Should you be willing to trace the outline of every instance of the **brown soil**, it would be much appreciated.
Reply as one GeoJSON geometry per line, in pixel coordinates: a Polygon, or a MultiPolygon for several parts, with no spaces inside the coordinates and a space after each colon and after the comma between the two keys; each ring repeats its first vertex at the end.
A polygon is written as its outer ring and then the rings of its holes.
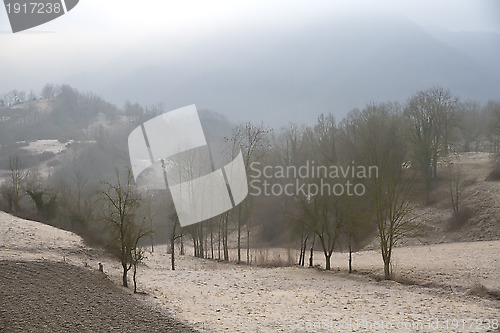
{"type": "Polygon", "coordinates": [[[0,261],[0,332],[180,332],[197,332],[184,324],[174,319],[169,315],[147,305],[140,299],[143,295],[135,295],[115,285],[102,273],[64,263],[36,261],[0,261]]]}

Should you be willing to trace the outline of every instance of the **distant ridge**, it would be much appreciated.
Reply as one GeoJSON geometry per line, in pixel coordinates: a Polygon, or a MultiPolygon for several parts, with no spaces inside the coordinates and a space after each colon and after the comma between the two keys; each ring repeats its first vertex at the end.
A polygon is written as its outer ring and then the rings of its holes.
{"type": "Polygon", "coordinates": [[[273,126],[283,125],[291,121],[312,123],[319,113],[333,112],[340,118],[353,108],[362,107],[367,103],[391,100],[404,101],[417,90],[439,85],[450,89],[457,95],[482,101],[499,98],[500,72],[491,69],[500,67],[500,57],[494,57],[499,46],[493,46],[489,41],[500,40],[500,36],[484,33],[456,33],[437,37],[408,20],[394,19],[357,20],[342,22],[322,22],[300,30],[263,35],[258,32],[216,42],[206,49],[202,46],[193,48],[189,56],[174,62],[166,61],[160,65],[143,65],[137,70],[120,70],[119,77],[111,66],[108,72],[72,77],[71,84],[87,87],[120,105],[127,99],[146,104],[163,102],[167,109],[193,103],[226,114],[233,120],[263,120],[273,126]]]}

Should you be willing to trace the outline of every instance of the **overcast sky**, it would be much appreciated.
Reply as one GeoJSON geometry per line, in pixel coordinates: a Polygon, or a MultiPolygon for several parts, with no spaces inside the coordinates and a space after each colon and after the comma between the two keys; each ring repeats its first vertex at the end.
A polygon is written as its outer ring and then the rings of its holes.
{"type": "Polygon", "coordinates": [[[0,94],[15,89],[40,89],[43,84],[49,82],[58,83],[80,73],[93,74],[99,81],[99,73],[111,65],[128,69],[150,63],[172,61],[186,56],[193,45],[206,43],[209,48],[211,42],[235,34],[251,36],[253,32],[267,32],[298,29],[319,20],[340,20],[355,17],[387,16],[408,18],[429,29],[439,28],[454,31],[491,31],[500,33],[500,0],[436,0],[430,1],[412,0],[372,1],[335,1],[329,0],[301,1],[279,0],[184,0],[180,1],[160,0],[80,0],[79,4],[66,15],[46,24],[12,35],[4,5],[0,11],[0,94]]]}

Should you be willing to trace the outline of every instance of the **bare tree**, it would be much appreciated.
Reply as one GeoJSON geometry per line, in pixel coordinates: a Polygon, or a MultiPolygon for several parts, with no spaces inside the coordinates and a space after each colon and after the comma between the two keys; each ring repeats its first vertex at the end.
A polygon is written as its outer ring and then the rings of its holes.
{"type": "Polygon", "coordinates": [[[453,211],[453,216],[457,224],[460,223],[460,202],[462,193],[464,188],[464,184],[462,170],[461,166],[448,159],[447,163],[448,175],[448,184],[451,202],[451,204],[453,211]]]}
{"type": "Polygon", "coordinates": [[[1,193],[4,199],[7,203],[8,211],[14,214],[18,214],[20,211],[20,202],[25,193],[26,186],[26,182],[29,174],[29,171],[23,168],[21,160],[18,156],[11,156],[9,159],[9,167],[8,182],[2,186],[1,193]]]}
{"type": "MultiPolygon", "coordinates": [[[[151,230],[153,230],[153,222],[156,215],[156,214],[153,209],[154,193],[155,192],[147,190],[144,196],[144,213],[147,220],[149,224],[151,230]]],[[[154,236],[152,232],[150,235],[151,249],[151,253],[155,252],[154,251],[154,236]]]]}
{"type": "Polygon", "coordinates": [[[170,248],[171,254],[171,269],[175,271],[175,242],[177,239],[182,237],[182,229],[178,228],[179,223],[179,219],[178,218],[177,213],[173,213],[170,217],[172,221],[172,228],[170,236],[170,242],[171,250],[170,248]],[[180,232],[177,231],[181,229],[180,232]]]}
{"type": "Polygon", "coordinates": [[[435,142],[437,130],[437,121],[434,116],[431,109],[427,107],[428,101],[425,92],[421,92],[412,98],[409,102],[406,110],[406,114],[410,121],[413,131],[410,138],[412,158],[423,178],[425,186],[426,202],[430,201],[431,184],[433,177],[433,159],[437,154],[437,143],[435,142]]]}
{"type": "Polygon", "coordinates": [[[222,235],[222,239],[223,255],[224,261],[229,261],[229,250],[228,246],[229,224],[229,212],[228,212],[221,214],[219,217],[219,234],[222,235]]]}
{"type": "MultiPolygon", "coordinates": [[[[458,97],[454,96],[449,89],[438,87],[431,90],[434,103],[435,112],[437,116],[439,127],[439,133],[436,135],[440,135],[442,139],[442,151],[444,156],[447,156],[449,152],[450,139],[453,132],[458,126],[460,117],[460,111],[464,108],[458,97]]],[[[437,177],[437,161],[434,166],[435,177],[437,177]]]]}
{"type": "Polygon", "coordinates": [[[37,167],[31,169],[27,178],[25,191],[31,198],[36,208],[38,214],[38,218],[42,218],[42,220],[46,222],[55,218],[56,216],[58,206],[57,197],[56,193],[44,187],[42,177],[37,167]]]}
{"type": "Polygon", "coordinates": [[[347,249],[349,253],[348,262],[349,273],[351,273],[353,268],[353,252],[359,251],[373,235],[372,219],[373,217],[372,212],[373,210],[369,201],[368,198],[344,195],[340,199],[340,209],[342,234],[344,242],[347,243],[347,249]]]}
{"type": "MultiPolygon", "coordinates": [[[[289,206],[293,206],[298,212],[296,213],[289,211],[285,211],[285,214],[290,216],[288,225],[291,227],[292,235],[299,237],[299,246],[300,248],[298,264],[304,267],[306,252],[307,252],[308,242],[311,238],[315,239],[315,234],[313,228],[315,215],[314,214],[309,206],[310,202],[306,197],[300,197],[295,197],[293,203],[289,206]]],[[[312,249],[314,246],[314,239],[312,243],[312,249]]]]}
{"type": "Polygon", "coordinates": [[[303,212],[305,213],[304,220],[307,224],[308,229],[312,230],[319,240],[323,252],[325,257],[325,270],[331,270],[331,258],[341,231],[341,217],[339,211],[339,202],[334,200],[329,195],[317,195],[303,201],[303,212]]]}
{"type": "Polygon", "coordinates": [[[414,207],[409,198],[409,192],[412,180],[405,174],[406,150],[402,129],[403,128],[398,106],[390,104],[368,106],[361,115],[360,125],[362,126],[360,142],[365,164],[371,166],[377,166],[378,171],[376,176],[369,178],[367,189],[372,201],[382,257],[384,264],[384,275],[386,280],[392,278],[391,263],[393,250],[398,241],[405,237],[417,235],[420,224],[414,212],[414,207]]]}
{"type": "Polygon", "coordinates": [[[104,190],[100,191],[101,196],[105,203],[105,207],[103,219],[110,228],[113,237],[111,245],[121,263],[123,269],[122,282],[124,287],[128,287],[127,274],[132,266],[142,259],[141,251],[137,249],[140,240],[148,235],[152,232],[146,224],[144,219],[139,223],[137,223],[138,218],[136,215],[142,199],[132,185],[133,178],[131,170],[128,169],[125,183],[122,182],[118,171],[116,168],[116,183],[103,182],[104,190]]]}
{"type": "Polygon", "coordinates": [[[131,249],[131,260],[133,269],[133,273],[134,293],[138,292],[137,291],[137,268],[140,263],[146,258],[145,254],[146,250],[140,243],[141,240],[149,235],[151,235],[155,232],[150,228],[148,221],[143,217],[140,224],[135,227],[134,233],[132,236],[133,243],[131,249]]]}
{"type": "Polygon", "coordinates": [[[82,210],[84,191],[88,183],[88,176],[80,169],[78,168],[73,170],[73,172],[72,179],[75,185],[76,189],[76,213],[81,216],[82,214],[82,210]]]}
{"type": "MultiPolygon", "coordinates": [[[[345,194],[341,197],[342,223],[342,227],[343,231],[342,238],[343,243],[346,243],[349,254],[348,264],[350,273],[352,272],[353,252],[360,250],[373,235],[374,231],[373,222],[373,206],[368,195],[362,196],[350,196],[345,194]]],[[[363,161],[363,148],[361,147],[363,126],[362,115],[357,108],[348,114],[339,125],[339,156],[343,159],[344,163],[350,163],[350,161],[363,161]]],[[[354,182],[353,178],[348,180],[354,182]]]]}
{"type": "MultiPolygon", "coordinates": [[[[229,140],[232,145],[231,152],[231,157],[234,159],[241,150],[243,154],[246,171],[248,172],[251,163],[259,160],[264,156],[265,152],[269,147],[269,140],[268,135],[271,131],[265,128],[263,124],[254,125],[250,123],[246,123],[246,124],[238,126],[233,130],[232,136],[229,140]]],[[[243,220],[243,206],[246,205],[247,218],[246,221],[247,245],[247,263],[249,263],[250,235],[250,227],[252,207],[253,202],[250,197],[238,205],[237,228],[237,249],[238,255],[237,262],[241,263],[241,236],[243,220]]]]}
{"type": "MultiPolygon", "coordinates": [[[[273,144],[271,158],[275,164],[285,168],[290,166],[297,167],[307,159],[307,155],[305,152],[305,144],[304,135],[305,129],[291,122],[287,127],[282,128],[278,135],[273,135],[273,144]]],[[[304,266],[305,264],[305,257],[309,240],[314,237],[314,233],[306,227],[306,221],[303,221],[295,211],[296,209],[296,198],[286,196],[280,201],[282,204],[281,209],[284,217],[292,229],[291,237],[297,237],[300,245],[300,251],[298,264],[304,266]]]]}
{"type": "Polygon", "coordinates": [[[137,293],[137,268],[140,263],[145,259],[146,259],[145,254],[145,249],[141,246],[137,244],[132,249],[131,253],[131,257],[133,265],[133,275],[134,293],[137,293]]]}
{"type": "Polygon", "coordinates": [[[484,108],[484,112],[487,120],[487,137],[490,142],[492,146],[491,151],[496,154],[500,152],[500,102],[493,101],[489,101],[484,108]]]}
{"type": "Polygon", "coordinates": [[[481,111],[479,103],[476,101],[470,100],[462,104],[462,110],[461,110],[459,122],[457,126],[460,132],[463,145],[463,150],[466,152],[473,150],[478,153],[481,139],[485,133],[485,125],[483,113],[481,111]]]}
{"type": "MultiPolygon", "coordinates": [[[[333,179],[307,179],[308,185],[314,185],[322,192],[314,193],[309,193],[305,196],[301,194],[296,196],[297,203],[300,208],[299,221],[303,223],[305,234],[314,234],[318,239],[323,251],[325,258],[325,267],[328,271],[331,267],[331,258],[341,231],[341,205],[339,199],[330,193],[323,193],[323,187],[319,182],[321,181],[332,187],[336,184],[333,179]]],[[[304,148],[307,153],[306,158],[316,162],[316,164],[325,166],[334,164],[338,162],[337,147],[337,127],[333,115],[321,115],[314,127],[306,129],[304,133],[304,148]]],[[[302,244],[303,250],[302,254],[304,257],[306,245],[302,244]]]]}
{"type": "Polygon", "coordinates": [[[42,88],[41,97],[45,99],[50,99],[54,98],[57,94],[59,89],[52,84],[47,84],[42,88]]]}
{"type": "Polygon", "coordinates": [[[457,126],[459,118],[458,116],[461,105],[457,97],[453,96],[449,90],[437,87],[423,91],[419,91],[408,101],[406,109],[406,114],[412,126],[411,145],[412,156],[423,177],[426,188],[426,201],[430,202],[430,195],[432,180],[437,178],[437,167],[438,159],[441,155],[446,156],[448,151],[450,133],[457,126]]]}

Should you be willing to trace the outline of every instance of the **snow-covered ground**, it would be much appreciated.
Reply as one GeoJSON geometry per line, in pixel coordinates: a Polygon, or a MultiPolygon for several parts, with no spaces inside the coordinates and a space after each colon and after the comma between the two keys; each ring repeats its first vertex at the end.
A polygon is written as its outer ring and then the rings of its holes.
{"type": "Polygon", "coordinates": [[[22,147],[22,149],[26,150],[34,154],[40,154],[46,152],[51,152],[55,154],[61,153],[67,149],[67,143],[62,143],[57,140],[39,140],[32,142],[30,142],[28,146],[22,147]]]}
{"type": "MultiPolygon", "coordinates": [[[[185,256],[177,256],[177,269],[172,272],[166,246],[156,246],[154,254],[149,254],[145,265],[140,268],[138,279],[139,289],[155,296],[152,306],[164,306],[201,331],[216,332],[372,332],[451,332],[487,332],[485,325],[499,319],[500,301],[471,295],[467,289],[478,283],[495,290],[500,288],[500,241],[457,243],[396,248],[395,270],[397,274],[422,281],[427,281],[444,286],[429,288],[413,285],[403,285],[390,281],[377,281],[366,276],[345,273],[346,254],[336,254],[333,260],[334,271],[320,271],[313,269],[294,267],[265,268],[216,262],[185,256]]],[[[103,263],[105,273],[118,284],[121,280],[120,265],[102,252],[86,247],[78,236],[46,225],[13,217],[0,212],[0,260],[40,260],[63,261],[76,265],[97,269],[99,261],[103,263]]],[[[354,269],[378,271],[382,262],[379,253],[373,250],[354,254],[354,269]]],[[[322,263],[321,253],[316,253],[317,263],[322,263]]]]}

